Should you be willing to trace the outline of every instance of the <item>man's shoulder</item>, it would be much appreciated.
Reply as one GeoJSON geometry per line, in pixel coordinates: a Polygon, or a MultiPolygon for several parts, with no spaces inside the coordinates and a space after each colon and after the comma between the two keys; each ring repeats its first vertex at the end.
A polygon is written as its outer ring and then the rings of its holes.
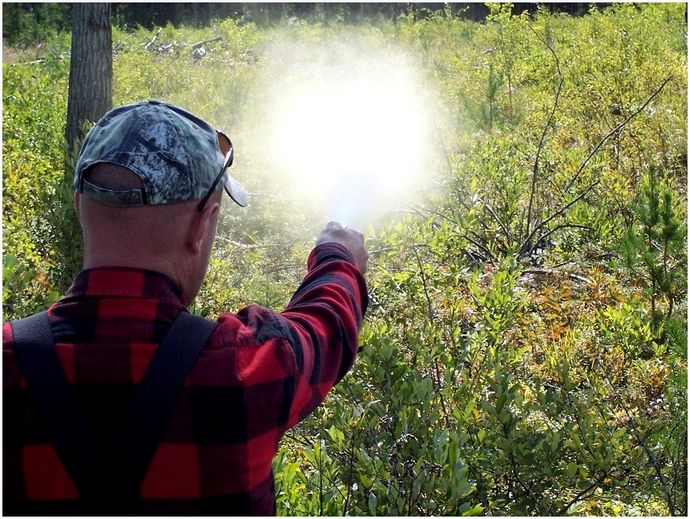
{"type": "Polygon", "coordinates": [[[3,344],[7,341],[11,341],[11,325],[9,321],[4,321],[2,327],[2,332],[3,344]]]}
{"type": "MultiPolygon", "coordinates": [[[[239,388],[252,388],[268,387],[282,381],[279,385],[294,377],[296,366],[295,355],[289,339],[289,330],[281,317],[276,311],[258,306],[249,306],[236,314],[228,312],[221,314],[217,321],[217,325],[208,343],[202,352],[190,375],[190,383],[194,385],[239,388]]],[[[278,398],[280,391],[275,387],[276,394],[269,399],[278,398]]]]}
{"type": "Polygon", "coordinates": [[[2,327],[2,331],[3,351],[13,351],[14,347],[13,345],[14,341],[14,337],[12,328],[11,321],[4,321],[2,327]]]}

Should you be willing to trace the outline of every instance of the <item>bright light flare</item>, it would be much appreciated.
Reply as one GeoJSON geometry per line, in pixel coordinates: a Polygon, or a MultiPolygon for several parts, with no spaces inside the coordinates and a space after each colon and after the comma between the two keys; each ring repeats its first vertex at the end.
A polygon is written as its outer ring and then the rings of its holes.
{"type": "Polygon", "coordinates": [[[425,160],[429,157],[431,123],[422,87],[404,62],[368,59],[366,63],[334,60],[326,67],[309,70],[306,77],[284,78],[276,94],[268,139],[273,170],[278,174],[287,175],[291,186],[299,196],[321,207],[324,217],[352,225],[370,221],[375,214],[400,205],[403,199],[416,191],[424,176],[425,160]]]}

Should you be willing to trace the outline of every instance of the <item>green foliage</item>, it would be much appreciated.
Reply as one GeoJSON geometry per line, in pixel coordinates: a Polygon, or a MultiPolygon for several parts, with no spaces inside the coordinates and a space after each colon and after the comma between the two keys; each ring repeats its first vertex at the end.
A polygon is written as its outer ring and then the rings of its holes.
{"type": "Polygon", "coordinates": [[[674,304],[677,299],[682,299],[686,292],[686,271],[683,267],[686,254],[685,245],[686,230],[678,215],[683,210],[678,205],[671,190],[660,186],[657,169],[651,165],[642,187],[641,200],[634,208],[636,219],[625,238],[623,246],[624,259],[627,266],[632,269],[640,265],[644,270],[644,275],[649,285],[649,296],[651,308],[653,331],[658,334],[664,315],[668,318],[672,317],[674,304]],[[665,306],[665,310],[659,309],[660,305],[665,306]]]}
{"type": "Polygon", "coordinates": [[[71,274],[63,275],[69,267],[60,251],[58,240],[63,234],[65,220],[62,213],[67,202],[62,188],[64,152],[63,138],[65,122],[68,63],[61,59],[60,46],[56,44],[42,60],[25,63],[21,61],[3,64],[3,267],[4,274],[3,295],[4,312],[9,317],[26,315],[42,308],[66,288],[71,280],[71,274]]]}
{"type": "Polygon", "coordinates": [[[427,314],[426,281],[433,269],[425,261],[425,253],[394,239],[391,244],[396,250],[386,254],[393,261],[400,259],[399,255],[420,259],[421,271],[416,268],[416,260],[400,271],[380,271],[372,287],[374,317],[366,324],[361,337],[363,348],[360,359],[346,381],[334,390],[325,405],[288,436],[294,441],[285,444],[276,467],[278,473],[294,470],[294,460],[303,459],[302,469],[308,476],[302,494],[309,497],[285,506],[292,513],[304,515],[317,514],[357,514],[405,515],[409,514],[474,515],[483,509],[467,497],[476,489],[469,479],[469,469],[462,455],[465,438],[461,431],[451,426],[457,421],[448,415],[453,390],[444,383],[443,363],[435,357],[447,358],[443,347],[444,334],[429,321],[420,329],[405,327],[398,312],[405,304],[410,315],[427,314]],[[376,304],[378,293],[397,297],[384,307],[376,304]],[[326,452],[328,457],[317,457],[320,452],[326,452]],[[393,322],[385,318],[390,313],[393,322]]]}
{"type": "MultiPolygon", "coordinates": [[[[305,260],[320,224],[249,151],[253,142],[264,142],[258,130],[260,92],[270,58],[266,45],[282,39],[318,45],[359,34],[365,42],[400,46],[413,56],[438,92],[450,122],[439,121],[435,136],[446,167],[435,195],[419,199],[413,215],[391,221],[368,233],[370,307],[361,336],[362,349],[355,367],[315,413],[286,435],[274,464],[279,515],[685,515],[687,511],[687,240],[687,61],[683,4],[618,4],[577,18],[545,12],[518,15],[510,4],[491,4],[487,22],[479,25],[456,17],[450,8],[421,16],[411,11],[397,19],[349,27],[335,20],[264,28],[226,18],[206,27],[114,28],[114,105],[155,97],[179,103],[231,132],[238,151],[235,173],[253,194],[251,211],[225,207],[207,279],[192,310],[209,317],[253,303],[282,308],[303,275],[305,260]],[[192,46],[202,41],[207,55],[195,60],[192,46]]],[[[6,319],[26,315],[55,300],[78,267],[79,251],[62,148],[69,53],[66,35],[56,35],[37,50],[6,49],[3,76],[3,275],[3,303],[6,319]]]]}
{"type": "Polygon", "coordinates": [[[36,3],[32,4],[16,3],[3,3],[3,40],[13,46],[25,46],[35,44],[41,44],[56,36],[59,32],[69,30],[69,16],[70,6],[66,3],[36,3]]]}

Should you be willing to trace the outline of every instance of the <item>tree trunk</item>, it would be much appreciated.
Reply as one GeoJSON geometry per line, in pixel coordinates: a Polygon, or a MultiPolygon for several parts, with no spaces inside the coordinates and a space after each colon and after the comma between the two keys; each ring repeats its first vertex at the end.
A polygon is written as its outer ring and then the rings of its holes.
{"type": "Polygon", "coordinates": [[[72,39],[67,113],[65,169],[60,191],[61,203],[52,214],[54,228],[61,231],[55,238],[55,247],[58,252],[56,265],[54,270],[56,287],[62,292],[69,286],[82,264],[82,245],[81,230],[72,203],[73,190],[72,183],[77,153],[85,134],[84,128],[88,123],[98,121],[112,106],[112,59],[111,8],[109,4],[73,3],[72,8],[72,39]]]}
{"type": "Polygon", "coordinates": [[[73,3],[72,8],[72,40],[68,98],[67,123],[65,133],[67,148],[67,158],[68,164],[73,161],[79,146],[85,135],[84,124],[88,122],[97,122],[112,106],[112,46],[111,21],[111,5],[104,3],[73,3]]]}

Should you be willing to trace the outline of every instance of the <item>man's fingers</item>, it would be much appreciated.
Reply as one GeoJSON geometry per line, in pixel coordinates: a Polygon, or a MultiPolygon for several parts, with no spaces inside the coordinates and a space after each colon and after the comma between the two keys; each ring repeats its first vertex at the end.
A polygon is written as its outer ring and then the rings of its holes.
{"type": "Polygon", "coordinates": [[[358,267],[363,274],[367,267],[368,253],[364,245],[364,236],[361,232],[343,226],[337,222],[332,221],[327,224],[325,228],[317,239],[316,244],[318,245],[329,242],[337,243],[345,247],[354,257],[358,267]]]}

